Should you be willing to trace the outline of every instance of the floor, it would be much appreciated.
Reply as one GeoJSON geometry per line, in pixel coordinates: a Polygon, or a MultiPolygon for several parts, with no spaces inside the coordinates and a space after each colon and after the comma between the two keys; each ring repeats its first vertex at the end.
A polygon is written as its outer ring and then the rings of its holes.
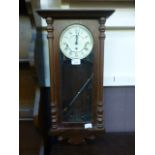
{"type": "Polygon", "coordinates": [[[135,137],[133,133],[108,133],[110,134],[106,134],[95,140],[90,142],[90,141],[85,144],[78,145],[74,145],[63,143],[58,143],[56,142],[53,146],[51,150],[51,155],[134,155],[135,153],[135,137]]]}

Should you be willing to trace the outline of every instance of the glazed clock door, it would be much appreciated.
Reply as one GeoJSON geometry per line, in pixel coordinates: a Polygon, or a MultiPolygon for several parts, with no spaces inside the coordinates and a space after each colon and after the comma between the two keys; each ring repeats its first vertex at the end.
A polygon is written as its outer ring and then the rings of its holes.
{"type": "Polygon", "coordinates": [[[59,44],[60,48],[60,52],[61,82],[61,117],[63,122],[78,123],[82,123],[92,122],[92,97],[93,89],[92,85],[93,71],[93,37],[91,32],[86,26],[79,24],[73,24],[68,26],[61,32],[60,37],[59,44]]]}

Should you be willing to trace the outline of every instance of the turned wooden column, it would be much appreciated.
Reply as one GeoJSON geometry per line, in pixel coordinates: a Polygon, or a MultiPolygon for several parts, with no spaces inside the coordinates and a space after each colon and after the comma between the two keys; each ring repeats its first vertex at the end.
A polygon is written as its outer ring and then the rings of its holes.
{"type": "Polygon", "coordinates": [[[58,119],[57,118],[57,109],[55,95],[56,95],[55,92],[56,94],[55,87],[55,58],[53,41],[54,37],[53,32],[54,28],[53,27],[53,19],[51,17],[47,17],[46,19],[47,25],[47,30],[48,34],[47,34],[49,49],[49,55],[50,59],[49,57],[50,67],[50,85],[51,101],[51,117],[52,129],[56,129],[57,127],[57,123],[58,119]]]}
{"type": "Polygon", "coordinates": [[[98,95],[99,101],[97,107],[97,128],[102,129],[103,129],[103,72],[104,66],[103,68],[104,58],[104,47],[105,31],[105,26],[106,18],[102,17],[101,17],[99,21],[100,24],[99,29],[100,34],[99,37],[99,45],[100,43],[99,50],[100,50],[99,55],[99,60],[100,58],[99,63],[99,84],[98,82],[99,87],[99,91],[98,95]]]}

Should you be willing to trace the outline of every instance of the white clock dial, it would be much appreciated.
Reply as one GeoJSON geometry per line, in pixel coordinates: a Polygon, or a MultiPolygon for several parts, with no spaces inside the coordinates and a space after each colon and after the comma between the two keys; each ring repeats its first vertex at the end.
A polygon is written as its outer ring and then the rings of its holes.
{"type": "Polygon", "coordinates": [[[86,57],[91,53],[93,46],[93,37],[90,31],[85,26],[78,24],[74,24],[69,26],[65,29],[64,29],[60,36],[60,40],[59,45],[60,43],[60,48],[63,54],[67,57],[71,59],[82,59],[86,57]]]}

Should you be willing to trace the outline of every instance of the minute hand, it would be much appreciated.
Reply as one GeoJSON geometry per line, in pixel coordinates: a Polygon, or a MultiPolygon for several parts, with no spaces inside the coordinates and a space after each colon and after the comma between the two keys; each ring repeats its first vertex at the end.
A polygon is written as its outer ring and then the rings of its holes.
{"type": "Polygon", "coordinates": [[[79,34],[80,33],[76,34],[76,40],[75,44],[78,45],[78,42],[79,34]]]}

